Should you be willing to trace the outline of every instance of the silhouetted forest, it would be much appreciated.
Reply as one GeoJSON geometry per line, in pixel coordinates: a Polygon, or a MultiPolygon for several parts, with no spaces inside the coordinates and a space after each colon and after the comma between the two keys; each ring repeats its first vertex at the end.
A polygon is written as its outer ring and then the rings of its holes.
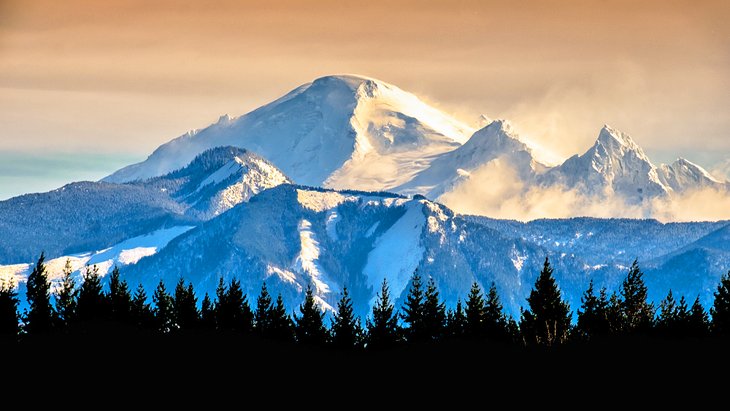
{"type": "Polygon", "coordinates": [[[52,294],[42,254],[27,279],[27,310],[18,313],[19,300],[15,288],[7,284],[0,286],[0,337],[7,344],[58,336],[90,337],[96,335],[127,336],[137,334],[149,336],[172,336],[183,339],[189,336],[223,335],[279,344],[338,350],[381,350],[407,346],[487,342],[504,346],[528,347],[533,346],[547,347],[640,337],[701,340],[730,334],[730,273],[723,276],[714,294],[714,304],[708,314],[697,298],[690,304],[683,295],[678,299],[670,292],[657,308],[647,300],[647,289],[638,262],[633,263],[618,292],[609,293],[606,289],[595,290],[592,281],[582,297],[574,324],[571,308],[563,299],[547,258],[518,320],[506,315],[494,284],[486,291],[475,282],[464,301],[459,300],[454,309],[446,309],[434,280],[421,278],[417,270],[412,276],[408,293],[402,306],[395,307],[387,282],[382,282],[370,315],[364,321],[353,314],[353,302],[345,288],[334,311],[329,317],[319,307],[311,287],[307,287],[302,303],[291,316],[281,296],[271,296],[264,282],[258,296],[252,301],[243,292],[237,279],[225,284],[221,278],[214,296],[197,296],[192,285],[181,278],[171,291],[160,281],[150,298],[141,286],[132,289],[114,268],[105,287],[96,267],[88,267],[81,283],[76,285],[69,263],[56,292],[52,294]]]}

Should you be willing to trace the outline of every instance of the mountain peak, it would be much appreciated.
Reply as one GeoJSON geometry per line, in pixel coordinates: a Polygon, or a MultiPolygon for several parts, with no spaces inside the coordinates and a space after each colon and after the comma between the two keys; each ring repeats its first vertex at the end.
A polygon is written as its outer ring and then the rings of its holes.
{"type": "Polygon", "coordinates": [[[680,157],[670,165],[662,165],[661,170],[664,177],[668,182],[664,183],[670,186],[676,191],[681,191],[688,188],[684,186],[693,187],[694,183],[700,183],[701,186],[721,184],[722,183],[702,167],[684,158],[680,157]],[[679,179],[684,181],[683,185],[681,180],[676,184],[669,184],[673,181],[679,179]]]}
{"type": "Polygon", "coordinates": [[[338,75],[330,75],[317,78],[310,85],[315,88],[319,87],[326,88],[332,85],[341,86],[343,85],[347,88],[354,92],[362,92],[369,97],[374,97],[379,89],[383,88],[400,90],[397,87],[383,81],[373,78],[361,75],[351,74],[342,74],[338,75]]]}
{"type": "Polygon", "coordinates": [[[642,150],[629,135],[606,124],[605,124],[600,131],[597,141],[597,144],[601,144],[609,147],[618,145],[631,150],[642,150]]]}

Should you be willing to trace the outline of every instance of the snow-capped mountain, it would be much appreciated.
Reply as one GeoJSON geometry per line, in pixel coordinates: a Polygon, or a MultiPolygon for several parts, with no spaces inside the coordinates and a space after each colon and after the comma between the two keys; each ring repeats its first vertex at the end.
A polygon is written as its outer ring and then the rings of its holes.
{"type": "MultiPolygon", "coordinates": [[[[258,109],[237,118],[222,116],[217,123],[198,131],[190,132],[159,147],[143,162],[126,167],[102,180],[108,182],[131,182],[153,178],[183,167],[197,155],[210,148],[221,146],[241,147],[263,155],[297,183],[330,188],[396,192],[409,195],[420,194],[437,200],[466,181],[480,184],[472,174],[489,164],[498,162],[501,167],[514,171],[515,185],[527,192],[534,187],[557,186],[578,191],[589,198],[602,199],[615,197],[632,206],[645,206],[650,199],[663,198],[695,188],[727,188],[701,167],[682,159],[671,165],[655,166],[641,148],[628,135],[608,126],[603,127],[594,145],[585,154],[573,156],[557,167],[549,168],[534,159],[542,157],[521,140],[508,122],[480,116],[479,123],[484,126],[477,131],[426,104],[413,95],[383,81],[355,75],[339,75],[319,78],[258,109]]],[[[449,204],[458,208],[454,198],[448,198],[449,204]]],[[[653,211],[648,207],[644,215],[651,216],[653,211]]]]}
{"type": "Polygon", "coordinates": [[[668,196],[672,193],[681,193],[688,190],[710,187],[721,189],[727,188],[701,167],[687,160],[681,158],[670,165],[660,164],[657,168],[629,135],[605,125],[601,130],[595,143],[585,154],[572,156],[561,165],[547,171],[539,180],[544,185],[559,185],[573,189],[577,189],[588,196],[601,198],[618,196],[629,204],[639,205],[650,199],[668,196]]]}
{"type": "Polygon", "coordinates": [[[219,122],[202,130],[188,133],[159,147],[144,162],[126,167],[106,178],[106,182],[127,182],[155,177],[183,167],[202,151],[219,146],[234,146],[248,149],[265,157],[298,183],[317,186],[374,190],[385,190],[401,185],[418,172],[426,168],[435,157],[459,147],[474,130],[469,127],[431,107],[413,95],[385,82],[364,77],[345,75],[323,77],[299,87],[277,100],[238,118],[222,117],[219,122]]]}
{"type": "Polygon", "coordinates": [[[171,285],[182,276],[193,283],[199,293],[213,293],[219,278],[238,278],[249,297],[257,294],[264,280],[273,292],[281,292],[290,308],[300,303],[303,287],[312,283],[322,308],[333,308],[342,288],[348,286],[360,314],[366,314],[378,284],[386,277],[397,298],[404,293],[414,269],[434,278],[449,306],[465,296],[473,280],[486,287],[495,282],[510,313],[518,314],[546,255],[552,259],[560,287],[575,308],[589,279],[615,290],[635,257],[642,261],[653,298],[660,298],[671,288],[690,297],[698,293],[707,305],[718,277],[730,268],[729,227],[728,222],[665,224],[652,220],[606,220],[586,218],[535,221],[527,223],[461,215],[416,193],[438,201],[467,181],[477,183],[482,169],[498,163],[514,170],[516,190],[561,186],[599,199],[617,196],[634,205],[707,187],[724,191],[728,186],[684,158],[670,165],[655,166],[640,147],[626,134],[605,125],[591,149],[551,169],[539,162],[506,120],[480,119],[484,127],[476,131],[392,85],[377,80],[354,76],[322,77],[253,112],[234,119],[225,116],[211,127],[184,135],[158,148],[146,161],[124,168],[100,182],[77,182],[47,193],[27,195],[0,202],[0,271],[0,276],[22,279],[31,263],[43,249],[50,259],[54,277],[68,257],[77,271],[85,264],[97,264],[103,273],[116,263],[131,284],[142,283],[150,290],[160,279],[171,285]]]}
{"type": "MultiPolygon", "coordinates": [[[[172,286],[181,276],[193,283],[198,293],[213,293],[219,278],[240,280],[244,290],[252,299],[265,280],[273,293],[282,293],[290,309],[300,303],[304,286],[312,283],[321,306],[326,309],[333,307],[343,287],[348,286],[360,316],[366,313],[379,283],[386,278],[397,300],[403,297],[414,269],[434,279],[449,307],[465,296],[473,280],[486,287],[495,282],[510,313],[517,316],[546,256],[551,258],[561,290],[574,308],[590,278],[598,285],[616,289],[634,258],[639,258],[646,273],[652,299],[660,299],[671,287],[677,294],[700,295],[703,303],[710,304],[714,285],[730,266],[730,250],[727,246],[730,229],[729,222],[663,224],[653,220],[612,220],[583,218],[564,220],[539,220],[528,223],[461,215],[422,197],[409,198],[395,194],[329,190],[284,184],[266,190],[195,227],[183,224],[149,229],[148,234],[134,236],[95,251],[67,255],[51,254],[51,277],[58,277],[67,257],[78,274],[85,264],[96,264],[104,274],[115,264],[121,266],[123,275],[133,286],[141,282],[150,292],[160,279],[172,286]]],[[[19,280],[21,291],[32,258],[26,263],[0,267],[0,277],[19,280]]],[[[200,185],[200,176],[186,181],[191,188],[200,185]]],[[[215,175],[223,166],[218,163],[208,169],[215,175]]],[[[194,162],[200,168],[205,155],[194,162]]]]}
{"type": "Polygon", "coordinates": [[[667,188],[680,193],[691,189],[711,187],[718,189],[723,189],[725,184],[719,181],[703,168],[683,158],[680,158],[670,165],[662,164],[657,169],[658,175],[661,181],[667,188]]]}
{"type": "Polygon", "coordinates": [[[484,287],[495,282],[510,313],[518,314],[546,256],[550,256],[561,288],[573,306],[577,306],[589,279],[593,278],[598,286],[618,287],[633,259],[640,256],[649,277],[652,296],[662,298],[671,286],[675,293],[701,294],[705,304],[711,300],[711,287],[727,269],[730,259],[730,249],[724,249],[716,243],[717,230],[727,230],[728,222],[662,224],[652,220],[606,220],[596,219],[544,220],[528,223],[460,216],[442,205],[424,199],[377,193],[327,190],[288,185],[282,185],[265,192],[171,241],[162,251],[122,270],[131,283],[141,282],[151,289],[160,279],[172,285],[183,274],[201,294],[214,292],[218,279],[238,278],[248,296],[257,295],[264,280],[273,293],[281,293],[290,308],[297,305],[307,284],[312,284],[323,308],[333,307],[343,287],[349,288],[360,314],[366,313],[379,283],[386,277],[395,296],[402,298],[414,269],[434,279],[450,307],[466,295],[472,282],[477,281],[484,287]],[[692,275],[669,284],[662,282],[660,273],[677,251],[699,265],[692,275]],[[712,252],[701,262],[692,256],[712,252]]]}
{"type": "Polygon", "coordinates": [[[543,184],[550,185],[558,184],[570,188],[577,188],[586,195],[600,197],[619,195],[630,204],[640,204],[647,199],[666,195],[667,189],[662,183],[655,167],[641,148],[626,134],[605,125],[601,130],[595,143],[585,154],[572,156],[562,164],[548,171],[541,179],[543,184]]]}
{"type": "Polygon", "coordinates": [[[269,162],[254,154],[240,148],[220,147],[201,154],[185,167],[164,176],[127,184],[115,184],[104,182],[85,182],[73,183],[47,193],[25,195],[0,202],[0,264],[30,262],[43,250],[50,257],[100,250],[134,237],[147,234],[159,229],[181,225],[193,225],[219,214],[265,189],[283,183],[291,182],[285,175],[269,162]]]}
{"type": "Polygon", "coordinates": [[[531,181],[536,174],[544,171],[546,166],[535,160],[532,155],[531,149],[519,138],[508,121],[504,120],[494,120],[473,134],[468,141],[458,148],[442,155],[435,159],[428,168],[419,173],[404,185],[397,187],[395,191],[405,194],[421,194],[436,199],[463,181],[470,178],[471,173],[494,160],[499,159],[508,163],[516,171],[519,178],[524,181],[531,181]]]}

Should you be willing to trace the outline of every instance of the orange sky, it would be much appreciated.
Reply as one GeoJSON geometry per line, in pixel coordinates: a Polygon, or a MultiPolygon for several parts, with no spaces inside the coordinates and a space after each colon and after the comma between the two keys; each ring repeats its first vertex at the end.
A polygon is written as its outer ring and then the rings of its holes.
{"type": "Polygon", "coordinates": [[[519,131],[563,158],[589,147],[604,122],[628,132],[658,160],[667,161],[679,153],[707,166],[730,155],[730,1],[611,1],[607,0],[519,1],[272,1],[0,0],[0,152],[23,152],[42,147],[86,152],[122,152],[140,160],[158,145],[192,128],[204,127],[224,113],[240,115],[318,76],[336,73],[358,73],[382,79],[416,93],[468,122],[480,114],[511,119],[519,131]]]}

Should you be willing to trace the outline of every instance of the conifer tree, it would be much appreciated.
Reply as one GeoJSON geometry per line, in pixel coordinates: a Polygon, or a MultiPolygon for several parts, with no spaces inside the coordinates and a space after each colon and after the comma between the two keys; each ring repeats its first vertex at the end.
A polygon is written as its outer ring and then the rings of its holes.
{"type": "Polygon", "coordinates": [[[106,317],[106,298],[103,292],[101,278],[99,274],[98,267],[95,265],[91,267],[86,266],[84,276],[84,280],[80,287],[78,294],[77,307],[77,317],[81,322],[86,323],[94,322],[102,320],[106,317]]]}
{"type": "Polygon", "coordinates": [[[282,295],[279,294],[274,305],[270,312],[270,330],[269,334],[272,339],[282,342],[293,342],[295,333],[294,330],[294,325],[291,317],[287,314],[282,295]]]}
{"type": "Polygon", "coordinates": [[[487,338],[496,341],[506,341],[508,338],[507,323],[507,319],[503,311],[503,307],[497,291],[495,283],[493,282],[485,298],[483,322],[484,334],[487,338]]]}
{"type": "Polygon", "coordinates": [[[50,300],[50,284],[48,280],[45,262],[45,256],[42,252],[37,262],[27,280],[27,284],[26,299],[30,308],[25,316],[25,331],[29,334],[44,334],[51,331],[54,313],[50,300]]]}
{"type": "Polygon", "coordinates": [[[138,328],[148,328],[153,322],[153,313],[149,303],[147,303],[147,295],[143,286],[139,284],[132,299],[131,308],[131,320],[138,328]]]}
{"type": "Polygon", "coordinates": [[[213,305],[213,315],[215,318],[215,325],[218,331],[227,331],[227,312],[228,308],[226,284],[223,281],[223,276],[218,279],[218,284],[215,289],[215,302],[213,305]]]}
{"type": "Polygon", "coordinates": [[[643,273],[638,266],[638,262],[636,259],[632,264],[626,279],[623,282],[621,288],[622,304],[622,308],[624,319],[624,332],[633,333],[645,333],[652,329],[655,310],[653,304],[650,304],[647,299],[648,291],[643,279],[643,273]]]}
{"type": "Polygon", "coordinates": [[[679,302],[676,307],[675,314],[675,321],[676,321],[673,333],[680,337],[685,338],[689,336],[690,328],[690,313],[685,297],[681,295],[679,302]]]}
{"type": "Polygon", "coordinates": [[[373,349],[377,349],[390,348],[398,342],[400,330],[398,324],[398,316],[394,311],[394,306],[391,302],[389,289],[386,278],[384,279],[379,292],[376,296],[376,301],[372,311],[372,318],[366,320],[367,334],[367,347],[373,349]]]}
{"type": "Polygon", "coordinates": [[[688,335],[693,337],[700,338],[705,337],[709,331],[709,320],[708,315],[704,308],[700,302],[699,296],[697,296],[689,312],[688,325],[688,335]]]}
{"type": "Polygon", "coordinates": [[[63,275],[59,289],[56,295],[55,303],[57,316],[60,329],[61,328],[68,328],[73,321],[76,311],[76,302],[77,292],[76,283],[72,275],[73,271],[70,259],[67,259],[63,271],[63,275]]]}
{"type": "Polygon", "coordinates": [[[185,285],[184,279],[180,278],[175,287],[173,298],[173,306],[174,320],[176,327],[181,330],[188,330],[193,329],[198,326],[199,314],[197,307],[197,299],[195,296],[192,284],[185,285]]]}
{"type": "Polygon", "coordinates": [[[424,295],[423,310],[423,335],[426,341],[438,341],[444,336],[446,323],[446,313],[445,304],[441,301],[437,287],[432,277],[428,280],[426,291],[424,295]]]}
{"type": "Polygon", "coordinates": [[[552,275],[553,270],[547,257],[543,268],[528,299],[529,310],[523,311],[521,324],[521,328],[526,343],[550,346],[561,344],[566,341],[570,327],[570,310],[568,304],[562,300],[561,293],[552,275]]]}
{"type": "Polygon", "coordinates": [[[353,304],[346,287],[343,289],[342,296],[337,305],[337,311],[333,318],[331,329],[332,337],[331,337],[333,345],[340,349],[351,349],[359,346],[361,342],[362,332],[360,321],[354,314],[353,304]]]}
{"type": "Polygon", "coordinates": [[[485,304],[481,289],[476,280],[472,285],[467,299],[465,312],[466,320],[465,332],[468,337],[473,338],[482,338],[484,335],[484,320],[485,304]]]}
{"type": "Polygon", "coordinates": [[[673,334],[678,324],[677,311],[676,303],[671,289],[670,289],[666,298],[661,301],[659,308],[659,312],[657,320],[657,328],[666,336],[673,334]]]}
{"type": "Polygon", "coordinates": [[[581,339],[591,339],[607,335],[610,329],[610,325],[608,315],[608,308],[609,302],[606,296],[606,289],[602,288],[599,293],[599,297],[595,295],[593,281],[591,278],[588,288],[581,298],[581,307],[578,311],[578,318],[576,332],[581,339]]]}
{"type": "Polygon", "coordinates": [[[723,275],[717,288],[717,290],[714,294],[714,302],[710,312],[712,317],[712,331],[716,334],[725,336],[730,335],[730,271],[725,275],[723,275]]]}
{"type": "Polygon", "coordinates": [[[0,284],[0,343],[17,341],[19,330],[18,301],[16,289],[14,285],[8,281],[2,281],[0,284]]]}
{"type": "Polygon", "coordinates": [[[450,337],[461,338],[464,336],[466,327],[466,318],[461,300],[462,299],[458,299],[454,310],[449,310],[447,317],[447,332],[450,337]]]}
{"type": "Polygon", "coordinates": [[[295,329],[298,343],[310,345],[323,345],[327,340],[327,331],[324,325],[324,315],[315,302],[313,291],[311,285],[307,285],[304,302],[299,306],[300,316],[296,318],[296,325],[295,329]]]}
{"type": "Polygon", "coordinates": [[[222,278],[217,290],[218,300],[215,307],[216,315],[216,321],[219,329],[230,332],[239,332],[247,334],[251,332],[253,328],[253,314],[246,298],[241,289],[240,282],[236,279],[232,279],[227,288],[223,286],[222,278]]]}
{"type": "Polygon", "coordinates": [[[109,293],[110,317],[114,322],[127,324],[130,320],[132,300],[127,282],[120,278],[120,272],[117,266],[115,266],[110,276],[109,287],[109,293]]]}
{"type": "Polygon", "coordinates": [[[619,296],[616,292],[613,292],[608,302],[607,311],[607,316],[609,327],[609,333],[616,335],[621,333],[624,331],[625,317],[623,310],[623,304],[619,296]]]}
{"type": "Polygon", "coordinates": [[[421,278],[417,269],[411,279],[411,285],[403,309],[402,319],[408,326],[406,333],[408,342],[422,342],[427,340],[424,322],[424,295],[421,278]]]}
{"type": "Polygon", "coordinates": [[[269,335],[271,327],[273,303],[265,282],[262,285],[261,291],[256,302],[256,310],[254,316],[254,320],[256,329],[259,334],[264,337],[271,337],[269,335]]]}
{"type": "Polygon", "coordinates": [[[153,302],[155,305],[154,312],[156,327],[157,331],[164,333],[172,331],[174,323],[173,299],[169,294],[162,280],[160,280],[153,295],[153,302]]]}
{"type": "Polygon", "coordinates": [[[215,329],[215,316],[214,307],[212,302],[208,293],[206,293],[202,301],[201,306],[201,326],[206,329],[211,330],[215,329]]]}

